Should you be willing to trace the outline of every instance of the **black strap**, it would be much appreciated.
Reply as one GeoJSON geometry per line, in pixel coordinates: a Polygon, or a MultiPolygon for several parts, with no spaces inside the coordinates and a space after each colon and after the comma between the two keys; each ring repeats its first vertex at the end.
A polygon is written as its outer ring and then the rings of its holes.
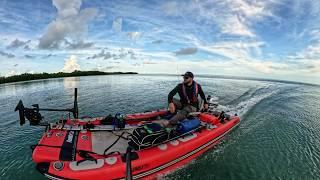
{"type": "Polygon", "coordinates": [[[107,151],[113,147],[120,139],[125,132],[121,132],[123,133],[119,136],[118,137],[110,146],[105,149],[103,154],[105,155],[107,151]]]}
{"type": "Polygon", "coordinates": [[[79,151],[78,153],[80,157],[84,158],[83,159],[79,161],[77,161],[77,166],[81,163],[85,161],[94,161],[97,165],[97,159],[96,159],[88,153],[87,153],[84,151],[79,151]]]}
{"type": "Polygon", "coordinates": [[[112,134],[121,138],[128,141],[129,140],[131,139],[127,138],[133,134],[130,133],[125,131],[120,135],[117,134],[112,131],[111,132],[112,134]],[[126,137],[124,137],[123,134],[126,133],[129,135],[126,137]]]}
{"type": "Polygon", "coordinates": [[[59,157],[60,160],[67,161],[72,161],[76,160],[76,149],[77,145],[78,137],[79,132],[77,131],[68,131],[67,135],[66,135],[64,140],[62,146],[59,157]]]}

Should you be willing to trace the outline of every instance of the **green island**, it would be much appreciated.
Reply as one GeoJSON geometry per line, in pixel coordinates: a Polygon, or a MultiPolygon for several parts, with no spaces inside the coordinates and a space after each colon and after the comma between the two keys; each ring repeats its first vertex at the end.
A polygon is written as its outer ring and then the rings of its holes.
{"type": "Polygon", "coordinates": [[[44,73],[46,72],[40,73],[26,73],[18,75],[15,75],[7,77],[0,77],[0,84],[15,82],[26,81],[42,79],[56,78],[65,77],[73,77],[84,76],[103,75],[109,75],[128,74],[139,74],[135,72],[111,72],[91,71],[73,71],[75,72],[67,73],[63,72],[53,73],[44,73]]]}

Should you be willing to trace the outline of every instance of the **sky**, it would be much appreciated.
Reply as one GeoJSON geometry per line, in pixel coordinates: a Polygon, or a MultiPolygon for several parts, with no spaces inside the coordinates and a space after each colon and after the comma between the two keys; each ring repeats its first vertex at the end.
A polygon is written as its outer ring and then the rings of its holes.
{"type": "Polygon", "coordinates": [[[169,1],[147,0],[143,1],[127,0],[110,1],[90,0],[0,0],[0,76],[7,76],[24,73],[53,72],[71,72],[75,70],[123,71],[132,71],[140,73],[153,73],[180,74],[188,70],[198,74],[236,76],[285,80],[320,84],[320,1],[316,0],[191,0],[169,1]]]}

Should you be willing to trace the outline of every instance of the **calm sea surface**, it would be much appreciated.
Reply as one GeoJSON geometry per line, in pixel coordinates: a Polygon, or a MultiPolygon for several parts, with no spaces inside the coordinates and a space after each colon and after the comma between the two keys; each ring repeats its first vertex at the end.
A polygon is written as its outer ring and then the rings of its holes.
{"type": "MultiPolygon", "coordinates": [[[[261,81],[224,79],[205,77],[197,77],[196,81],[201,85],[207,95],[218,96],[225,109],[233,113],[238,113],[242,119],[241,124],[218,145],[184,167],[166,176],[165,179],[264,179],[320,179],[320,87],[300,84],[291,84],[261,81]]],[[[95,76],[41,80],[0,85],[0,132],[1,136],[0,145],[0,179],[46,179],[37,172],[31,158],[30,145],[37,143],[43,132],[43,127],[30,127],[27,122],[22,128],[18,121],[18,114],[13,111],[18,102],[21,98],[26,106],[39,103],[40,107],[59,108],[67,108],[73,106],[73,88],[77,87],[80,116],[103,116],[116,113],[131,113],[157,109],[167,107],[167,94],[181,79],[175,76],[127,75],[111,75],[109,76],[95,76]]],[[[61,113],[43,112],[46,121],[56,121],[67,114],[61,113]]]]}

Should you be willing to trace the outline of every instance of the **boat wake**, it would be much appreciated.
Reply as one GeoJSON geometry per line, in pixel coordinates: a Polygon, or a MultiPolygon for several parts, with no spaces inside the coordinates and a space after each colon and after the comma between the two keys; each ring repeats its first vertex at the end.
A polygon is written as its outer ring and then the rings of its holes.
{"type": "Polygon", "coordinates": [[[218,111],[223,111],[227,113],[228,114],[233,115],[237,114],[238,116],[242,117],[255,106],[261,102],[261,101],[278,93],[279,92],[279,88],[275,85],[265,85],[267,86],[260,87],[256,89],[250,89],[235,99],[225,104],[221,104],[217,103],[219,99],[218,97],[213,97],[208,101],[212,103],[210,104],[215,104],[216,107],[211,107],[218,111]]]}

